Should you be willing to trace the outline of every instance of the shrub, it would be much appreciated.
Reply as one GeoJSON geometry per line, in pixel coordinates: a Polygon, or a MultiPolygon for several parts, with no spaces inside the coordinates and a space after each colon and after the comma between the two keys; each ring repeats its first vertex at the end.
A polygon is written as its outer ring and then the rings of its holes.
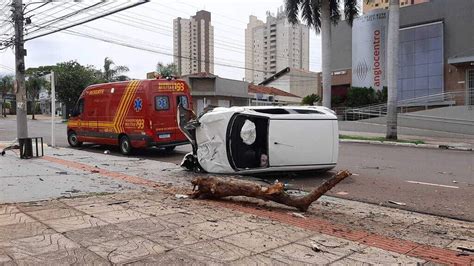
{"type": "Polygon", "coordinates": [[[301,105],[314,105],[315,102],[319,102],[320,100],[320,96],[316,94],[312,94],[305,96],[302,100],[301,105]]]}
{"type": "Polygon", "coordinates": [[[348,92],[347,97],[346,106],[351,107],[355,107],[373,104],[378,102],[377,96],[375,91],[372,87],[368,88],[362,87],[352,87],[348,92]]]}

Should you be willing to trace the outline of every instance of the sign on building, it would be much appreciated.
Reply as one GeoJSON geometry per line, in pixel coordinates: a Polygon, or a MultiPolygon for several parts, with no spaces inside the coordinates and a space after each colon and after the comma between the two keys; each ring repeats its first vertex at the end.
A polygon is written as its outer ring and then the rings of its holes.
{"type": "Polygon", "coordinates": [[[377,10],[364,15],[354,20],[352,31],[352,86],[357,87],[371,87],[377,90],[381,90],[386,84],[386,73],[385,69],[386,53],[386,39],[388,20],[388,12],[384,10],[377,10]]]}

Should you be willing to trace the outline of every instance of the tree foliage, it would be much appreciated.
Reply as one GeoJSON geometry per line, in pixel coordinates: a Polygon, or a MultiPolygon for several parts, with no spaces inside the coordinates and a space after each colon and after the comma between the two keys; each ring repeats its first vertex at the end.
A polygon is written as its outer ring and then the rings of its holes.
{"type": "Polygon", "coordinates": [[[48,82],[44,79],[43,74],[42,72],[34,72],[36,73],[27,74],[27,77],[25,85],[26,85],[26,89],[28,98],[32,101],[32,119],[35,119],[35,114],[37,110],[36,106],[36,102],[38,98],[40,92],[42,88],[48,88],[49,86],[48,87],[49,82],[48,82]]]}
{"type": "Polygon", "coordinates": [[[11,75],[6,75],[0,78],[0,91],[3,98],[7,93],[9,93],[13,92],[13,83],[14,77],[11,75]]]}
{"type": "Polygon", "coordinates": [[[3,99],[2,112],[3,116],[7,117],[6,116],[5,110],[8,106],[8,109],[10,109],[10,104],[6,102],[5,95],[13,91],[13,80],[14,80],[13,76],[9,75],[4,75],[0,80],[0,89],[1,95],[3,99]]]}
{"type": "Polygon", "coordinates": [[[166,64],[166,65],[161,62],[159,62],[157,63],[156,72],[163,77],[170,77],[177,76],[178,74],[177,68],[176,64],[172,63],[166,64]]]}
{"type": "Polygon", "coordinates": [[[315,102],[319,102],[320,100],[320,96],[316,94],[312,94],[305,96],[302,100],[301,105],[314,105],[315,102]]]}
{"type": "Polygon", "coordinates": [[[126,76],[121,74],[129,71],[129,68],[126,66],[119,66],[115,65],[114,61],[108,57],[105,57],[102,75],[104,80],[104,82],[108,82],[119,81],[129,80],[130,79],[126,76]]]}
{"type": "Polygon", "coordinates": [[[65,103],[68,109],[72,108],[84,89],[91,84],[100,83],[102,79],[99,72],[91,66],[84,66],[80,64],[76,61],[69,61],[67,62],[59,63],[54,67],[56,83],[55,85],[58,99],[64,103],[65,103]]]}
{"type": "MultiPolygon", "coordinates": [[[[300,11],[302,20],[306,23],[308,27],[313,28],[318,34],[321,29],[321,9],[323,1],[329,1],[330,13],[330,19],[332,23],[337,24],[341,18],[341,11],[339,7],[339,2],[342,0],[285,0],[285,9],[288,21],[293,24],[299,23],[299,17],[300,11]]],[[[353,21],[357,16],[359,12],[359,8],[356,0],[343,0],[344,4],[344,15],[346,22],[352,25],[353,21]]]]}
{"type": "Polygon", "coordinates": [[[346,103],[346,106],[351,107],[359,107],[372,104],[379,104],[387,102],[387,88],[385,87],[381,90],[374,90],[371,86],[370,88],[362,87],[353,87],[348,91],[346,103]]]}

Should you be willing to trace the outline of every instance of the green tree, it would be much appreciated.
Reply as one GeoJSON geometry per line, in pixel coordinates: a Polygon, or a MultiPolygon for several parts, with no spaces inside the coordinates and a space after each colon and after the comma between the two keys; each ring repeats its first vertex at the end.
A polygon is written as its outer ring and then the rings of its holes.
{"type": "Polygon", "coordinates": [[[347,96],[346,105],[346,106],[351,107],[359,107],[367,105],[374,104],[378,102],[378,98],[376,93],[374,89],[372,87],[368,88],[364,87],[352,87],[348,92],[347,96]]]}
{"type": "Polygon", "coordinates": [[[315,102],[319,102],[320,100],[320,96],[316,94],[312,94],[305,96],[302,100],[301,105],[314,105],[315,102]]]}
{"type": "Polygon", "coordinates": [[[103,78],[105,82],[121,81],[130,79],[127,76],[123,75],[121,74],[129,71],[129,68],[126,66],[117,66],[113,61],[113,60],[108,57],[107,56],[104,60],[103,73],[103,78]]]}
{"type": "Polygon", "coordinates": [[[6,98],[5,98],[7,94],[13,91],[13,81],[14,79],[12,75],[4,75],[0,80],[0,90],[2,97],[3,100],[2,111],[3,116],[6,117],[6,111],[5,113],[6,103],[6,98]]]}
{"type": "Polygon", "coordinates": [[[172,63],[166,64],[166,65],[160,62],[157,63],[156,72],[163,77],[171,77],[176,76],[178,75],[177,71],[177,67],[176,64],[172,63]]]}
{"type": "Polygon", "coordinates": [[[70,61],[66,62],[60,63],[54,67],[55,75],[55,84],[58,99],[65,104],[66,104],[68,115],[84,89],[91,84],[100,83],[103,78],[99,75],[100,71],[98,71],[91,66],[84,66],[80,64],[76,61],[70,61]]]}
{"type": "Polygon", "coordinates": [[[341,11],[338,4],[343,1],[344,5],[344,15],[346,22],[352,25],[354,18],[356,18],[359,12],[357,0],[289,0],[285,0],[285,7],[288,21],[293,24],[299,23],[299,16],[300,10],[302,19],[309,27],[314,28],[317,34],[321,32],[322,42],[322,62],[323,106],[331,108],[331,27],[331,23],[336,24],[340,21],[341,15],[341,11]]]}
{"type": "Polygon", "coordinates": [[[28,97],[32,102],[32,117],[33,121],[35,118],[35,114],[37,109],[36,106],[36,102],[39,95],[40,90],[43,88],[47,88],[49,83],[44,79],[43,74],[42,72],[35,72],[37,73],[27,74],[26,87],[28,97]]]}

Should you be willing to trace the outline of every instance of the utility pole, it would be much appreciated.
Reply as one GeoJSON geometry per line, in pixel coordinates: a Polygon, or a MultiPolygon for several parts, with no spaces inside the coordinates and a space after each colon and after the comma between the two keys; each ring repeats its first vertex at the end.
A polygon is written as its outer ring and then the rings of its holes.
{"type": "Polygon", "coordinates": [[[13,14],[15,34],[15,81],[14,85],[16,90],[16,107],[17,129],[17,138],[24,138],[28,137],[27,116],[27,103],[25,81],[25,68],[24,57],[26,54],[26,50],[24,49],[23,30],[24,22],[23,11],[23,7],[22,0],[13,0],[13,14]]]}
{"type": "Polygon", "coordinates": [[[55,134],[54,136],[55,130],[55,108],[56,110],[55,103],[56,99],[55,98],[55,80],[54,71],[51,71],[51,115],[51,146],[54,147],[55,147],[55,134]]]}

